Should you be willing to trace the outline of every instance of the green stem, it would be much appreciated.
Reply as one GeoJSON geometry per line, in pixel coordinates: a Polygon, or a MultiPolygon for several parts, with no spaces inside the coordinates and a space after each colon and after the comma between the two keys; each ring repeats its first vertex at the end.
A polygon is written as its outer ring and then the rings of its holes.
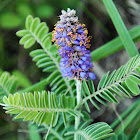
{"type": "MultiPolygon", "coordinates": [[[[140,99],[137,100],[137,101],[124,112],[121,114],[121,119],[123,119],[129,115],[140,103],[140,99]]],[[[113,129],[120,123],[120,119],[117,118],[111,125],[112,130],[113,129]]]]}
{"type": "MultiPolygon", "coordinates": [[[[129,131],[132,127],[132,124],[135,123],[133,122],[137,120],[137,116],[139,120],[139,116],[140,112],[139,109],[140,111],[139,106],[140,105],[136,106],[135,110],[134,108],[133,110],[127,117],[127,118],[123,120],[124,128],[125,133],[127,129],[128,130],[129,129],[129,131]],[[129,127],[129,126],[130,126],[131,127],[129,127]]],[[[115,129],[115,134],[119,134],[120,132],[121,130],[122,132],[121,126],[118,126],[116,130],[115,129]]]]}
{"type": "Polygon", "coordinates": [[[47,140],[47,138],[52,127],[52,123],[49,127],[45,137],[45,140],[47,140]]]}
{"type": "MultiPolygon", "coordinates": [[[[121,37],[116,37],[116,38],[109,42],[99,47],[95,50],[91,52],[92,57],[92,61],[94,62],[104,58],[118,51],[123,49],[124,47],[124,46],[120,38],[121,37]]],[[[129,33],[134,42],[138,42],[136,41],[140,40],[140,25],[133,28],[134,29],[129,30],[129,33]]]]}
{"type": "MultiPolygon", "coordinates": [[[[82,82],[80,80],[76,80],[76,84],[77,96],[77,104],[79,104],[81,100],[81,90],[82,82]]],[[[76,117],[75,120],[75,129],[77,130],[80,123],[80,117],[76,117]]]]}
{"type": "MultiPolygon", "coordinates": [[[[129,33],[125,26],[119,13],[112,0],[103,0],[103,2],[112,20],[117,31],[124,46],[126,50],[130,57],[132,57],[138,54],[139,54],[137,49],[133,41],[132,42],[132,38],[131,38],[129,33]]],[[[114,47],[113,45],[112,47],[114,47]]]]}
{"type": "Polygon", "coordinates": [[[44,86],[48,84],[48,82],[47,78],[43,80],[42,80],[39,82],[33,85],[28,88],[18,91],[20,93],[29,92],[34,91],[40,89],[40,87],[44,86]]]}
{"type": "MultiPolygon", "coordinates": [[[[52,128],[50,129],[50,133],[51,133],[57,138],[60,140],[64,140],[64,138],[60,135],[62,134],[56,131],[54,130],[56,129],[52,128]]],[[[45,127],[45,128],[49,129],[49,126],[48,125],[44,125],[45,127]]],[[[46,132],[46,129],[45,130],[46,132]]],[[[42,132],[42,131],[41,130],[41,132],[42,132]]]]}

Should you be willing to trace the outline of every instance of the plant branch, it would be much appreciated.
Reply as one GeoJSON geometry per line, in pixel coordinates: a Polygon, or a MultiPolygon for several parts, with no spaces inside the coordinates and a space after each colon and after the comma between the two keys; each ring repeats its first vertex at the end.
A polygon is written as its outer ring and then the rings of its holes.
{"type": "Polygon", "coordinates": [[[5,105],[3,106],[10,107],[16,109],[18,109],[22,111],[35,111],[39,112],[37,111],[42,112],[66,112],[74,110],[77,111],[75,109],[71,109],[57,108],[44,108],[30,107],[24,107],[17,105],[11,105],[13,106],[9,105],[0,104],[1,105],[5,105]]]}
{"type": "MultiPolygon", "coordinates": [[[[116,38],[99,47],[95,50],[91,52],[92,57],[92,61],[94,62],[104,58],[118,51],[123,49],[124,47],[124,46],[120,38],[121,37],[116,37],[116,38]]],[[[129,33],[133,41],[136,42],[139,40],[140,40],[140,31],[139,33],[140,29],[140,25],[133,28],[134,29],[129,30],[129,33]]]]}
{"type": "Polygon", "coordinates": [[[116,7],[113,2],[113,0],[103,0],[103,2],[108,12],[110,17],[111,17],[112,22],[113,22],[116,29],[125,48],[129,56],[132,57],[138,54],[139,54],[139,53],[129,33],[123,22],[123,21],[116,7]]]}
{"type": "Polygon", "coordinates": [[[42,80],[39,82],[25,89],[21,90],[18,91],[18,93],[30,92],[36,90],[40,89],[39,88],[48,84],[48,82],[47,78],[43,80],[42,80]]]}
{"type": "MultiPolygon", "coordinates": [[[[80,80],[76,80],[76,84],[77,96],[77,104],[79,104],[81,100],[81,90],[82,82],[80,80]]],[[[80,115],[79,117],[75,117],[75,129],[77,130],[80,123],[80,115]]]]}

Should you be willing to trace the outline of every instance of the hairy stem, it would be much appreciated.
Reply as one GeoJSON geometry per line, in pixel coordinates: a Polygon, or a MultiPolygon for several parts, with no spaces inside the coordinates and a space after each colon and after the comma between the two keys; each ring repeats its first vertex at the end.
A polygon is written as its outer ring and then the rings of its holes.
{"type": "MultiPolygon", "coordinates": [[[[81,100],[81,90],[82,82],[80,80],[76,80],[76,84],[77,96],[77,104],[79,104],[81,100]]],[[[80,123],[80,117],[75,117],[75,129],[77,130],[80,123]]]]}

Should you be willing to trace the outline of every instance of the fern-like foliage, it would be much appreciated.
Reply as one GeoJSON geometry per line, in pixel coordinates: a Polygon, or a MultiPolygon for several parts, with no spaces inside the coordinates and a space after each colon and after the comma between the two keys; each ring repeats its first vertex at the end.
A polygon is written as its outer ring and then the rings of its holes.
{"type": "Polygon", "coordinates": [[[52,35],[51,33],[48,33],[49,29],[45,22],[40,22],[40,19],[36,17],[36,18],[31,17],[33,16],[28,16],[26,19],[26,25],[25,23],[26,29],[18,31],[16,34],[18,35],[16,36],[22,37],[19,42],[22,46],[23,44],[25,49],[29,48],[33,46],[35,42],[39,43],[42,48],[43,49],[38,49],[31,52],[30,54],[33,58],[33,61],[37,62],[37,66],[40,68],[43,68],[43,71],[51,73],[49,77],[48,78],[48,84],[50,84],[53,88],[51,89],[57,93],[67,93],[69,92],[72,96],[75,92],[76,91],[71,89],[75,89],[75,86],[74,81],[69,82],[66,78],[62,78],[60,71],[59,62],[60,57],[61,56],[57,55],[57,49],[55,45],[52,45],[51,41],[52,35]],[[55,88],[59,86],[59,88],[55,88]]]}
{"type": "Polygon", "coordinates": [[[24,94],[15,93],[14,95],[10,94],[9,95],[8,97],[4,96],[3,101],[5,103],[0,105],[4,106],[4,109],[7,110],[6,113],[15,114],[17,114],[15,118],[15,119],[22,118],[23,118],[23,121],[33,120],[33,123],[38,123],[39,125],[44,123],[45,124],[50,124],[54,127],[57,123],[59,116],[60,112],[62,113],[63,119],[65,125],[66,127],[66,113],[71,115],[75,117],[81,116],[82,114],[76,110],[74,109],[75,105],[75,98],[71,96],[67,97],[64,95],[60,95],[59,98],[59,103],[56,96],[56,95],[52,93],[44,91],[41,92],[43,93],[38,92],[34,92],[34,96],[32,93],[22,93],[24,94]]]}
{"type": "Polygon", "coordinates": [[[102,122],[98,122],[100,123],[97,123],[90,125],[82,130],[79,130],[74,133],[74,140],[100,140],[104,139],[113,135],[111,127],[106,123],[102,122]]]}
{"type": "Polygon", "coordinates": [[[98,109],[99,109],[99,107],[96,102],[97,101],[105,105],[106,105],[105,101],[114,102],[118,102],[116,96],[123,99],[123,96],[130,98],[132,97],[131,95],[137,96],[140,92],[138,85],[140,85],[140,56],[138,55],[129,60],[127,64],[122,66],[117,70],[114,70],[110,75],[109,72],[103,76],[98,85],[96,93],[94,87],[92,80],[88,81],[88,85],[84,80],[83,83],[83,88],[82,92],[85,97],[81,103],[84,103],[87,110],[90,112],[89,105],[88,107],[87,100],[90,100],[93,105],[98,109]]]}
{"type": "Polygon", "coordinates": [[[10,93],[14,93],[16,91],[17,85],[16,77],[13,75],[11,76],[8,72],[4,71],[6,72],[2,72],[0,75],[0,95],[1,99],[4,95],[9,95],[10,93]]]}

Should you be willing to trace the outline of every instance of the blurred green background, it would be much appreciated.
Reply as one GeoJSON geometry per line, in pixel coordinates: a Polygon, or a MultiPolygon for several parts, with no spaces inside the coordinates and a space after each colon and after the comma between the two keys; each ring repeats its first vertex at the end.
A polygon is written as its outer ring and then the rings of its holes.
{"type": "MultiPolygon", "coordinates": [[[[62,9],[66,10],[68,8],[75,9],[80,22],[85,23],[89,32],[89,35],[92,36],[91,43],[91,51],[93,51],[100,46],[116,37],[117,33],[115,29],[101,0],[39,0],[0,0],[0,70],[8,71],[12,73],[16,73],[20,72],[25,75],[29,78],[29,84],[38,82],[40,79],[45,78],[46,74],[40,71],[35,64],[28,55],[31,50],[32,49],[26,50],[18,44],[19,38],[15,35],[16,31],[24,27],[24,22],[26,17],[30,14],[35,17],[39,17],[41,20],[46,22],[52,32],[55,23],[59,20],[59,16],[62,9]]],[[[13,122],[10,116],[5,114],[1,106],[0,108],[0,140],[26,140],[30,139],[29,136],[28,123],[23,122],[19,123],[13,122]]],[[[115,3],[120,13],[127,28],[130,29],[136,25],[140,24],[140,2],[137,0],[116,0],[115,3]]],[[[125,50],[122,50],[100,61],[95,63],[95,68],[94,70],[98,80],[95,80],[95,86],[103,74],[110,70],[111,71],[119,67],[126,62],[129,58],[125,50]]],[[[116,117],[116,116],[112,108],[107,107],[103,106],[100,111],[93,110],[91,116],[96,121],[105,121],[111,123],[116,117]]],[[[134,99],[127,99],[127,100],[116,106],[119,113],[121,113],[132,104],[134,99]]],[[[137,42],[138,49],[140,49],[140,42],[137,42]]]]}

